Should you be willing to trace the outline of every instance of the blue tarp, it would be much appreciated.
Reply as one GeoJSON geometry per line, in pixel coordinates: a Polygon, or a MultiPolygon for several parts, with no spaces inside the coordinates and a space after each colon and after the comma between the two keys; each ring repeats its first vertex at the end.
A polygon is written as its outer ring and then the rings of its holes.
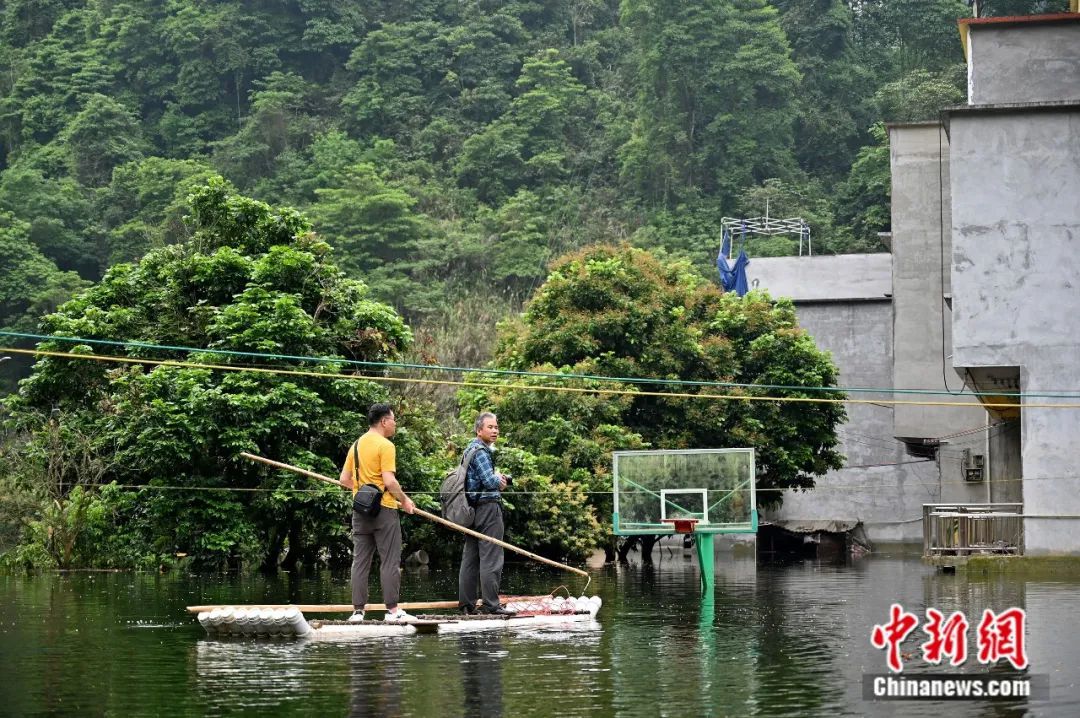
{"type": "Polygon", "coordinates": [[[735,291],[738,296],[744,296],[749,290],[747,275],[747,268],[750,262],[744,248],[740,247],[740,253],[732,265],[728,264],[728,258],[731,248],[731,237],[729,232],[724,232],[722,246],[717,258],[717,265],[721,278],[721,283],[725,291],[735,291]]]}

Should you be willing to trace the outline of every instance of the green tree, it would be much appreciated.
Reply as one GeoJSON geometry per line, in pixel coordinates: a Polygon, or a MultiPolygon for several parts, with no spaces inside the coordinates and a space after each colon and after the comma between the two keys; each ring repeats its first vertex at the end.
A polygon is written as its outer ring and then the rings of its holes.
{"type": "Polygon", "coordinates": [[[795,105],[794,146],[800,167],[816,178],[828,182],[838,179],[848,170],[858,148],[865,140],[865,128],[871,123],[873,107],[865,99],[873,90],[877,77],[857,57],[852,35],[854,22],[852,10],[846,0],[774,0],[773,4],[781,10],[780,22],[789,40],[801,78],[795,105]]]}
{"type": "Polygon", "coordinates": [[[0,212],[0,328],[11,331],[34,332],[40,317],[54,310],[87,284],[74,273],[61,271],[37,250],[29,238],[30,224],[17,220],[10,212],[0,212]]]}
{"type": "Polygon", "coordinates": [[[937,119],[945,106],[961,104],[965,100],[966,66],[959,65],[951,69],[936,73],[923,70],[916,70],[893,82],[887,83],[878,89],[873,98],[879,109],[879,116],[891,122],[933,121],[937,119]]]}
{"type": "Polygon", "coordinates": [[[970,10],[964,0],[869,0],[854,5],[853,31],[859,50],[860,61],[876,70],[884,80],[891,81],[917,69],[937,71],[963,61],[962,49],[956,34],[956,20],[970,15],[970,10]]]}
{"type": "Polygon", "coordinates": [[[402,264],[413,255],[426,230],[423,218],[412,210],[416,202],[398,183],[385,179],[371,163],[360,163],[346,170],[339,186],[314,190],[318,200],[310,209],[317,230],[338,248],[343,267],[367,277],[373,289],[380,297],[390,300],[405,300],[409,281],[402,271],[402,264]]]}
{"type": "Polygon", "coordinates": [[[883,124],[877,124],[870,131],[877,143],[864,147],[859,153],[847,179],[839,188],[837,196],[837,218],[852,228],[852,234],[857,246],[873,251],[881,246],[877,233],[887,231],[891,224],[890,206],[891,188],[890,162],[887,132],[883,124]]]}
{"type": "MultiPolygon", "coordinates": [[[[0,104],[0,123],[7,148],[17,150],[25,145],[46,144],[54,139],[84,105],[88,96],[97,93],[109,94],[113,81],[107,69],[85,39],[93,34],[91,17],[80,9],[61,13],[54,22],[47,37],[30,45],[24,51],[7,56],[13,71],[5,83],[5,92],[0,104]]],[[[46,25],[51,14],[47,9],[42,16],[46,25]]],[[[31,12],[38,9],[24,6],[20,9],[31,12]]]]}
{"type": "Polygon", "coordinates": [[[69,149],[72,162],[72,175],[85,186],[98,187],[105,185],[111,178],[113,168],[118,165],[141,157],[143,145],[138,120],[126,107],[104,95],[94,94],[89,96],[83,108],[72,120],[63,133],[64,140],[69,149]]]}
{"type": "MultiPolygon", "coordinates": [[[[466,406],[477,409],[488,406],[506,417],[508,442],[537,454],[537,463],[551,479],[601,491],[612,449],[637,447],[676,448],[754,447],[757,453],[759,503],[773,506],[783,499],[778,489],[812,488],[816,477],[842,465],[834,429],[846,416],[841,405],[653,396],[638,390],[759,397],[780,393],[787,397],[815,396],[811,390],[758,388],[753,385],[812,387],[836,385],[837,368],[797,323],[792,303],[755,292],[741,298],[721,291],[692,272],[685,263],[663,263],[643,250],[599,245],[558,259],[519,322],[504,324],[493,365],[499,369],[552,371],[656,380],[671,379],[730,382],[749,386],[723,389],[631,383],[627,395],[593,396],[499,386],[520,383],[520,378],[491,379],[492,387],[467,396],[466,406]]],[[[589,499],[599,519],[606,521],[611,512],[599,500],[589,499]]],[[[628,387],[590,380],[592,388],[628,387]]]]}
{"type": "MultiPolygon", "coordinates": [[[[34,158],[41,157],[46,165],[54,164],[49,149],[26,156],[24,161],[6,170],[0,177],[0,210],[9,211],[29,225],[29,239],[37,249],[61,269],[76,271],[85,278],[97,278],[101,271],[100,231],[95,221],[94,205],[87,190],[69,177],[54,173],[50,174],[34,166],[34,158]]],[[[67,153],[57,152],[57,158],[61,163],[67,161],[67,153]]]]}
{"type": "Polygon", "coordinates": [[[566,180],[574,169],[574,161],[583,147],[576,120],[584,113],[586,95],[584,87],[572,76],[570,67],[555,50],[547,50],[526,61],[516,84],[518,93],[506,114],[465,142],[457,170],[460,182],[476,188],[480,199],[496,204],[521,187],[535,188],[566,180]]]}
{"type": "Polygon", "coordinates": [[[111,181],[96,197],[96,212],[101,217],[106,233],[106,246],[103,261],[106,266],[138,259],[151,249],[181,242],[189,236],[183,218],[188,209],[188,195],[199,185],[204,184],[214,173],[208,166],[197,161],[150,157],[114,167],[111,181]]]}
{"type": "Polygon", "coordinates": [[[300,151],[311,142],[315,133],[321,129],[322,122],[310,113],[310,103],[307,96],[311,89],[300,76],[292,73],[274,72],[264,80],[256,82],[251,95],[251,112],[240,132],[216,143],[215,163],[222,173],[244,189],[260,178],[273,175],[278,158],[284,153],[300,151]]]}
{"type": "Polygon", "coordinates": [[[621,17],[633,38],[637,66],[635,119],[631,138],[622,149],[623,180],[650,204],[671,206],[699,195],[730,198],[738,188],[770,176],[783,176],[794,168],[792,149],[792,100],[800,78],[775,9],[764,0],[688,2],[657,2],[653,0],[623,0],[621,17]]]}
{"type": "MultiPolygon", "coordinates": [[[[143,488],[119,491],[107,512],[113,527],[137,526],[139,561],[168,561],[178,551],[204,566],[246,562],[274,566],[284,553],[288,563],[348,555],[348,540],[342,522],[348,501],[345,492],[298,477],[267,471],[236,456],[244,449],[332,474],[348,443],[363,429],[366,405],[387,398],[384,388],[332,364],[302,364],[313,376],[292,376],[208,369],[197,364],[248,365],[250,357],[205,353],[175,354],[176,365],[148,367],[52,357],[41,359],[9,405],[12,431],[29,438],[25,455],[46,462],[55,432],[83,437],[84,453],[105,468],[89,476],[77,461],[61,465],[53,473],[64,506],[77,499],[73,486],[93,495],[97,484],[113,482],[143,488]]],[[[93,346],[59,338],[74,337],[373,361],[394,359],[411,343],[411,332],[391,308],[370,299],[363,283],[345,278],[329,260],[329,247],[311,234],[303,216],[231,194],[223,181],[216,178],[195,192],[191,201],[191,240],[150,251],[138,264],[116,264],[97,285],[45,319],[44,331],[57,337],[41,347],[93,355],[167,358],[170,354],[136,347],[93,346]]],[[[420,455],[430,437],[421,412],[405,410],[398,442],[402,484],[418,488],[437,474],[420,455]]],[[[94,544],[92,532],[75,540],[65,561],[75,565],[98,565],[130,561],[94,544]]],[[[62,520],[45,512],[38,521],[62,520]]]]}

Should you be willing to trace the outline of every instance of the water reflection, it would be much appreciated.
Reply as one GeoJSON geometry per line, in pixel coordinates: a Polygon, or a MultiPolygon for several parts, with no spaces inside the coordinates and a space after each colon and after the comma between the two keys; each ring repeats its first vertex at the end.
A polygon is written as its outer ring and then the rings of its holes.
{"type": "Polygon", "coordinates": [[[495,635],[484,635],[462,634],[457,637],[458,653],[461,669],[463,692],[463,715],[481,718],[500,718],[504,715],[503,696],[503,663],[508,654],[504,648],[501,636],[495,635]]]}
{"type": "Polygon", "coordinates": [[[349,646],[346,658],[348,663],[350,694],[349,709],[347,715],[351,718],[378,718],[404,715],[402,699],[405,681],[404,662],[406,643],[400,639],[374,642],[371,646],[354,643],[349,646]]]}
{"type": "MultiPolygon", "coordinates": [[[[347,576],[276,579],[139,575],[0,575],[0,655],[9,674],[0,687],[0,712],[26,716],[41,713],[196,716],[247,712],[260,715],[540,716],[559,715],[630,716],[942,716],[1080,716],[1079,649],[1074,617],[1080,613],[1080,576],[1031,579],[940,574],[912,556],[872,556],[854,563],[768,566],[718,555],[715,601],[701,600],[696,564],[673,551],[651,566],[606,567],[592,582],[605,601],[597,622],[523,630],[352,642],[208,639],[184,610],[185,604],[264,601],[341,602],[347,599],[347,576]],[[974,626],[983,609],[1026,608],[1029,673],[1050,676],[1050,700],[873,703],[862,700],[861,676],[885,671],[885,654],[869,643],[872,626],[885,620],[892,601],[923,618],[928,607],[973,617],[966,672],[986,672],[975,660],[974,626]]],[[[552,574],[512,567],[508,578],[521,594],[550,591],[552,574]]],[[[920,634],[905,641],[905,674],[943,672],[919,657],[920,634]]],[[[414,580],[415,595],[441,596],[456,576],[433,573],[414,580]]],[[[1013,675],[1003,663],[992,670],[995,675],[1013,675]]]]}

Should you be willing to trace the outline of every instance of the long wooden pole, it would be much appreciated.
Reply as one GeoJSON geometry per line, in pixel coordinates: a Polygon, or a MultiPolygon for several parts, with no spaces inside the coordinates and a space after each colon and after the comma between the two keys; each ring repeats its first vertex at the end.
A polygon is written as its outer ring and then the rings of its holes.
{"type": "MultiPolygon", "coordinates": [[[[588,577],[588,573],[583,570],[559,563],[500,540],[485,535],[418,508],[413,513],[422,517],[483,541],[484,540],[542,563],[588,577]]],[[[338,481],[321,474],[245,452],[241,452],[240,456],[284,470],[291,471],[318,480],[341,486],[338,481]]]]}
{"type": "MultiPolygon", "coordinates": [[[[352,604],[219,604],[215,605],[199,605],[187,606],[186,610],[192,613],[208,612],[214,610],[228,607],[250,609],[279,609],[296,608],[304,613],[330,613],[351,612],[355,609],[352,604]]],[[[403,602],[397,605],[404,610],[426,610],[451,609],[456,612],[461,604],[456,600],[449,601],[403,602]]],[[[551,596],[501,596],[500,601],[505,604],[514,601],[523,601],[534,602],[542,600],[551,596]]],[[[364,609],[369,612],[387,611],[384,603],[372,604],[368,603],[364,609]]],[[[481,601],[477,600],[477,606],[481,606],[481,601]]]]}
{"type": "Polygon", "coordinates": [[[583,570],[559,563],[497,539],[485,535],[418,508],[416,508],[414,513],[430,520],[471,536],[493,543],[505,549],[510,550],[542,563],[588,577],[588,573],[583,570]]]}
{"type": "MultiPolygon", "coordinates": [[[[296,608],[304,613],[327,613],[352,612],[355,607],[351,604],[256,604],[246,605],[231,604],[227,605],[204,605],[188,606],[187,610],[191,613],[198,613],[219,608],[233,607],[248,609],[277,609],[296,608]]],[[[404,602],[397,605],[405,611],[412,610],[458,609],[460,604],[456,601],[404,602]]],[[[386,604],[367,604],[365,611],[386,611],[386,604]]]]}

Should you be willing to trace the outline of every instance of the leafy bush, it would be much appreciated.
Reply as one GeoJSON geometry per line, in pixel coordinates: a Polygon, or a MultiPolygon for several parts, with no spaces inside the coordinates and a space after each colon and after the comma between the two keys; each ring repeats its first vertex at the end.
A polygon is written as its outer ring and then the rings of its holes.
{"type": "MultiPolygon", "coordinates": [[[[652,447],[657,449],[751,447],[757,450],[758,489],[812,488],[815,477],[841,465],[834,428],[846,417],[842,405],[739,400],[772,395],[803,397],[814,395],[797,387],[834,386],[838,372],[830,359],[798,325],[792,304],[755,291],[744,297],[724,293],[692,272],[684,262],[662,263],[647,252],[626,246],[594,246],[560,259],[519,320],[503,322],[494,364],[495,368],[661,381],[620,383],[590,379],[544,380],[503,375],[491,377],[484,388],[462,392],[463,407],[473,410],[489,408],[499,414],[505,441],[533,455],[537,480],[581,488],[589,498],[580,506],[606,525],[610,516],[610,455],[613,450],[652,447]],[[731,383],[744,386],[708,387],[663,384],[664,379],[731,383]],[[526,388],[529,383],[558,384],[570,391],[548,391],[526,388]],[[622,390],[617,394],[578,393],[582,390],[622,390]],[[731,399],[695,397],[704,394],[721,394],[731,399]],[[684,395],[671,397],[651,395],[665,391],[684,395]],[[784,390],[755,385],[786,386],[784,390]]],[[[778,490],[758,493],[759,504],[776,505],[783,499],[778,490]]],[[[568,523],[589,523],[575,515],[568,523]]]]}
{"type": "MultiPolygon", "coordinates": [[[[301,215],[231,194],[222,179],[212,179],[192,195],[191,241],[150,251],[139,263],[115,265],[100,283],[47,317],[43,326],[54,338],[41,348],[98,356],[176,358],[174,364],[158,366],[49,357],[41,359],[9,403],[13,429],[29,436],[27,456],[52,465],[51,504],[41,512],[42,529],[31,528],[29,541],[45,546],[61,565],[134,565],[183,553],[199,566],[275,565],[283,555],[289,565],[347,556],[348,497],[344,491],[294,475],[269,471],[236,456],[246,450],[333,475],[346,447],[365,427],[366,406],[389,397],[383,387],[358,375],[320,376],[341,373],[345,365],[305,363],[288,367],[309,372],[306,376],[229,371],[198,366],[204,362],[238,369],[254,361],[239,354],[193,353],[85,344],[59,338],[65,336],[300,356],[329,356],[347,360],[382,361],[396,358],[410,345],[412,333],[392,309],[370,299],[365,284],[346,278],[330,261],[330,247],[313,236],[301,215]],[[101,469],[90,474],[77,462],[57,462],[53,452],[64,435],[83,436],[82,453],[101,469]],[[123,525],[135,537],[109,538],[109,531],[123,525]],[[94,489],[113,481],[139,490],[94,489]],[[58,530],[67,537],[57,550],[58,530]]],[[[435,473],[420,456],[434,442],[419,410],[404,414],[400,446],[402,484],[428,481],[435,473]]]]}

